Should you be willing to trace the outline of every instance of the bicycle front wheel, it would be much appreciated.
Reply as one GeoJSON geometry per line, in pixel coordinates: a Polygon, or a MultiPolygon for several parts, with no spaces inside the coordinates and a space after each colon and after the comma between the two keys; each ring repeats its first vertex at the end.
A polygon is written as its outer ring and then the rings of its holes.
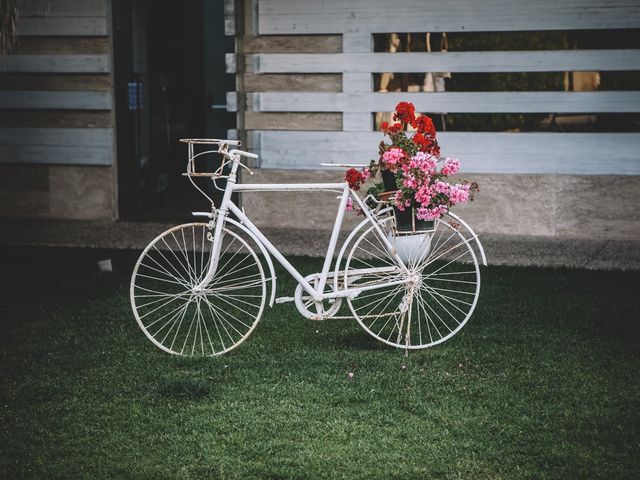
{"type": "Polygon", "coordinates": [[[134,269],[130,289],[131,303],[136,320],[145,334],[155,345],[168,353],[189,356],[210,356],[223,354],[238,346],[253,331],[263,312],[266,298],[266,282],[264,272],[258,257],[249,244],[236,233],[224,228],[221,248],[216,275],[203,290],[193,291],[207,273],[211,259],[212,242],[207,239],[208,225],[203,223],[192,223],[174,227],[161,234],[148,245],[141,255],[134,269]]]}

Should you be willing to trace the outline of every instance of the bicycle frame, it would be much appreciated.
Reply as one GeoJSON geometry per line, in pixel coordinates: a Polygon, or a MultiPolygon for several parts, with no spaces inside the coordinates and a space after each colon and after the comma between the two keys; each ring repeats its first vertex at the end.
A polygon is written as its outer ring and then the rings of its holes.
{"type": "Polygon", "coordinates": [[[188,223],[170,228],[153,239],[141,254],[134,268],[130,289],[131,306],[140,328],[155,345],[167,352],[179,355],[220,355],[241,344],[254,329],[263,314],[267,299],[267,283],[271,281],[269,305],[293,301],[301,315],[311,320],[354,318],[371,336],[386,344],[405,349],[425,348],[441,343],[457,333],[467,322],[475,309],[480,289],[480,264],[487,265],[484,250],[472,229],[456,215],[446,212],[429,231],[399,232],[388,200],[380,201],[350,189],[348,183],[270,184],[237,184],[238,168],[250,169],[241,162],[241,157],[258,158],[255,154],[228,147],[241,145],[237,140],[183,139],[190,149],[186,173],[196,189],[211,202],[211,211],[192,212],[195,217],[208,217],[208,223],[188,223]],[[281,192],[333,192],[338,196],[338,207],[321,271],[303,277],[231,198],[234,192],[281,192]],[[276,298],[276,277],[273,256],[297,282],[294,296],[276,298]],[[336,250],[348,203],[353,200],[354,207],[362,210],[363,218],[336,250]],[[210,153],[223,154],[223,162],[212,172],[196,172],[195,159],[210,153]],[[194,176],[211,178],[217,190],[224,193],[222,201],[215,204],[193,181],[194,176]],[[350,314],[340,314],[343,302],[347,304],[350,314]],[[228,179],[224,189],[215,182],[220,179],[228,179]],[[193,145],[211,145],[199,148],[197,154],[193,145]]]}
{"type": "MultiPolygon", "coordinates": [[[[226,219],[230,212],[234,214],[243,225],[289,273],[316,302],[331,298],[344,297],[355,297],[364,291],[380,288],[380,285],[364,286],[352,289],[347,288],[336,292],[323,293],[325,288],[345,213],[348,199],[354,198],[366,217],[375,227],[380,238],[395,258],[401,268],[406,270],[406,266],[398,255],[383,231],[378,221],[370,209],[359,196],[352,191],[347,183],[287,184],[237,184],[237,170],[241,159],[232,157],[232,165],[231,172],[228,176],[223,198],[217,213],[210,264],[206,274],[194,291],[205,289],[208,284],[215,276],[222,244],[222,234],[226,219]],[[341,194],[341,198],[326,254],[319,281],[315,289],[262,233],[258,227],[254,225],[244,212],[234,204],[231,199],[233,192],[276,192],[279,191],[333,191],[341,194]]],[[[384,282],[384,286],[394,285],[404,283],[403,281],[384,282]]],[[[389,271],[389,267],[371,270],[389,271]]]]}

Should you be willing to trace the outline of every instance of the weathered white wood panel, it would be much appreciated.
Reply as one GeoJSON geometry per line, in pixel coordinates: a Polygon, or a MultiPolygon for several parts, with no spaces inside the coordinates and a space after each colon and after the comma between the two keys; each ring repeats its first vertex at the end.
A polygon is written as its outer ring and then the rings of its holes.
{"type": "Polygon", "coordinates": [[[259,34],[289,34],[367,32],[371,33],[485,31],[586,29],[640,28],[640,3],[636,0],[540,0],[533,2],[529,0],[430,0],[407,0],[400,2],[390,2],[386,0],[327,0],[310,2],[295,0],[258,0],[258,17],[259,34]]]}
{"type": "Polygon", "coordinates": [[[65,109],[88,110],[110,110],[112,107],[112,96],[110,91],[51,91],[47,92],[39,91],[0,91],[0,108],[13,109],[65,109]]]}
{"type": "MultiPolygon", "coordinates": [[[[559,133],[505,133],[443,132],[438,135],[443,154],[458,157],[461,161],[463,173],[563,174],[640,175],[640,134],[628,133],[563,134],[559,133]]],[[[253,134],[254,149],[260,156],[259,163],[262,168],[320,169],[320,163],[367,163],[377,157],[377,145],[384,137],[379,132],[318,132],[260,131],[253,134]]]]}
{"type": "Polygon", "coordinates": [[[20,18],[17,27],[18,36],[103,36],[108,34],[107,17],[48,17],[44,18],[38,17],[29,17],[25,18],[20,18]]]}
{"type": "Polygon", "coordinates": [[[248,55],[247,62],[253,65],[256,73],[321,73],[352,72],[356,73],[383,72],[525,72],[576,71],[617,71],[640,70],[640,50],[628,49],[624,50],[585,50],[468,52],[404,53],[353,53],[331,54],[260,54],[248,55]]]}
{"type": "Polygon", "coordinates": [[[398,102],[407,101],[414,103],[417,111],[433,113],[498,113],[502,112],[515,113],[552,113],[640,112],[640,91],[601,91],[599,92],[496,92],[376,93],[363,94],[355,93],[315,93],[281,92],[259,92],[248,95],[252,111],[271,112],[283,111],[300,112],[366,112],[385,111],[392,112],[398,102]]]}
{"type": "Polygon", "coordinates": [[[93,146],[111,146],[113,139],[113,129],[109,128],[5,128],[0,128],[0,144],[7,145],[11,145],[70,146],[76,145],[93,146]]]}
{"type": "MultiPolygon", "coordinates": [[[[367,94],[372,92],[373,88],[373,78],[370,72],[344,72],[342,75],[342,92],[349,94],[367,94]]],[[[364,33],[345,33],[343,36],[343,51],[347,54],[356,54],[360,53],[369,54],[373,51],[373,40],[371,35],[364,33]]],[[[373,124],[373,118],[370,112],[346,111],[343,114],[343,130],[347,132],[358,131],[368,131],[372,130],[373,124]]]]}
{"type": "Polygon", "coordinates": [[[72,164],[79,165],[110,165],[113,161],[113,128],[92,128],[88,129],[78,128],[0,128],[0,163],[7,163],[72,164]]]}
{"type": "Polygon", "coordinates": [[[113,147],[64,146],[31,146],[25,145],[21,146],[9,145],[8,146],[0,145],[0,163],[22,163],[45,164],[76,165],[102,165],[104,166],[113,164],[113,147]]]}
{"type": "Polygon", "coordinates": [[[47,55],[30,54],[26,55],[10,55],[5,58],[5,63],[0,67],[3,71],[11,73],[106,73],[110,72],[110,64],[109,55],[47,55]]]}
{"type": "Polygon", "coordinates": [[[22,0],[20,10],[20,17],[84,17],[107,16],[106,0],[22,0]]]}
{"type": "Polygon", "coordinates": [[[231,36],[236,34],[235,21],[235,0],[224,0],[224,21],[225,35],[231,36]]]}

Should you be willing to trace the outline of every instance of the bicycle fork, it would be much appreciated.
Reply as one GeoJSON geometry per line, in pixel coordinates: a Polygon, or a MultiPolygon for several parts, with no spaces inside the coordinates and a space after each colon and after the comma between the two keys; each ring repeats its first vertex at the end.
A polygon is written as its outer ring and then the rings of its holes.
{"type": "MultiPolygon", "coordinates": [[[[234,185],[236,182],[236,172],[239,165],[234,161],[230,174],[227,179],[227,183],[220,207],[215,213],[205,214],[213,221],[215,217],[215,228],[212,237],[209,237],[211,233],[208,234],[208,240],[212,242],[209,264],[207,272],[200,282],[193,289],[194,293],[202,292],[215,276],[218,266],[222,244],[223,229],[226,222],[226,218],[229,213],[227,205],[230,203],[234,185]]],[[[196,215],[198,212],[194,212],[196,215]]]]}

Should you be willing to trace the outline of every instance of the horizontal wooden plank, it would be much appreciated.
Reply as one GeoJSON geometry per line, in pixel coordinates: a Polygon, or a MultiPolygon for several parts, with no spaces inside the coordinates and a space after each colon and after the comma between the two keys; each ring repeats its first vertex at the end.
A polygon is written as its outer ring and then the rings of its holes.
{"type": "Polygon", "coordinates": [[[253,65],[255,73],[298,73],[381,72],[536,72],[563,71],[617,71],[640,70],[640,50],[625,49],[627,50],[570,50],[548,51],[528,51],[405,53],[353,53],[331,54],[257,54],[248,56],[246,63],[253,65]]]}
{"type": "MultiPolygon", "coordinates": [[[[501,133],[443,132],[438,135],[443,154],[458,157],[462,163],[461,173],[563,174],[596,175],[640,175],[640,133],[501,133]]],[[[377,157],[377,145],[384,137],[378,132],[321,132],[261,131],[254,132],[251,141],[260,157],[259,164],[263,168],[318,169],[320,163],[367,163],[377,157]]]]}
{"type": "Polygon", "coordinates": [[[47,127],[70,128],[105,128],[112,127],[112,111],[107,111],[60,110],[28,110],[24,111],[8,110],[0,110],[0,127],[47,127]]]}
{"type": "Polygon", "coordinates": [[[97,17],[57,17],[35,18],[20,18],[17,25],[17,29],[18,35],[22,37],[27,36],[105,36],[108,34],[107,21],[106,17],[95,16],[97,17]]]}
{"type": "Polygon", "coordinates": [[[247,94],[252,111],[273,112],[281,111],[300,112],[392,112],[396,104],[402,101],[413,102],[417,111],[435,113],[553,113],[640,112],[640,91],[602,91],[600,92],[490,92],[370,93],[322,93],[266,92],[247,94]]]}
{"type": "Polygon", "coordinates": [[[19,39],[19,44],[13,53],[24,55],[33,54],[108,54],[111,50],[109,37],[24,37],[19,39]]]}
{"type": "Polygon", "coordinates": [[[83,17],[106,16],[107,12],[107,0],[21,0],[20,17],[83,17]]]}
{"type": "Polygon", "coordinates": [[[110,56],[105,54],[97,55],[44,55],[34,54],[24,55],[18,54],[16,55],[8,55],[3,66],[4,71],[11,73],[90,73],[106,73],[110,72],[110,56]]]}
{"type": "Polygon", "coordinates": [[[245,130],[277,130],[338,131],[342,131],[342,115],[338,113],[275,113],[245,112],[245,130]]]}
{"type": "Polygon", "coordinates": [[[26,91],[4,91],[0,93],[0,108],[15,109],[64,109],[87,110],[110,110],[112,107],[112,97],[111,92],[79,91],[60,92],[26,91]]]}
{"type": "Polygon", "coordinates": [[[637,0],[540,0],[533,2],[526,0],[485,0],[481,2],[474,0],[397,0],[390,4],[388,0],[326,0],[319,2],[301,2],[297,0],[259,0],[258,7],[259,14],[258,25],[260,34],[324,34],[350,32],[354,33],[431,32],[542,30],[631,28],[640,28],[640,5],[637,0]]]}
{"type": "Polygon", "coordinates": [[[86,146],[111,147],[113,140],[113,129],[109,128],[0,128],[0,145],[11,145],[15,146],[19,145],[56,146],[75,146],[79,145],[86,146]]]}
{"type": "Polygon", "coordinates": [[[342,51],[342,35],[289,35],[251,36],[247,35],[242,38],[244,53],[318,53],[337,53],[342,51]]]}
{"type": "Polygon", "coordinates": [[[109,91],[113,84],[111,75],[107,74],[96,74],[92,75],[80,74],[69,75],[63,74],[4,74],[0,76],[0,90],[4,90],[25,91],[29,90],[40,91],[109,91]]]}
{"type": "Polygon", "coordinates": [[[71,146],[32,146],[0,145],[0,163],[22,163],[45,164],[76,165],[113,165],[113,149],[109,147],[71,146]]]}
{"type": "Polygon", "coordinates": [[[0,162],[5,163],[69,164],[80,165],[111,165],[113,160],[113,129],[109,128],[0,128],[0,162]]]}
{"type": "Polygon", "coordinates": [[[266,91],[331,92],[340,92],[342,89],[342,76],[339,74],[297,74],[293,75],[279,74],[252,74],[248,73],[244,75],[244,92],[266,91]]]}

